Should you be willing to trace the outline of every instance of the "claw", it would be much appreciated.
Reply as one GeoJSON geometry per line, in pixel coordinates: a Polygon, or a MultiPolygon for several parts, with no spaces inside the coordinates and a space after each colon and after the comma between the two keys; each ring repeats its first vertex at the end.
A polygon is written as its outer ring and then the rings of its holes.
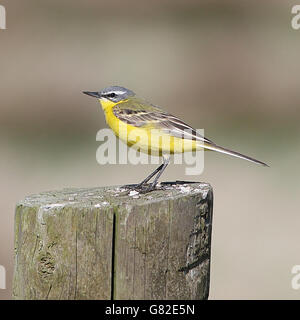
{"type": "Polygon", "coordinates": [[[156,185],[151,184],[147,184],[143,183],[145,184],[137,184],[125,185],[121,187],[129,190],[124,194],[129,194],[131,190],[132,191],[136,191],[140,193],[141,194],[143,194],[156,190],[156,185]]]}
{"type": "Polygon", "coordinates": [[[120,188],[135,190],[135,188],[139,186],[139,184],[131,184],[129,185],[124,185],[120,188]]]}
{"type": "Polygon", "coordinates": [[[144,185],[142,189],[142,190],[139,191],[139,193],[144,194],[148,193],[152,191],[156,190],[156,186],[154,186],[151,184],[149,185],[144,185]]]}

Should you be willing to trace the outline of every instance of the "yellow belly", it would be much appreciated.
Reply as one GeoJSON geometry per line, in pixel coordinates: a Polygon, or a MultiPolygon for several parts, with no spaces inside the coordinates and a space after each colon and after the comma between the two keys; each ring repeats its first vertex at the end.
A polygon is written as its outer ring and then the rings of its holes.
{"type": "Polygon", "coordinates": [[[141,128],[135,127],[119,120],[113,113],[110,107],[109,110],[105,109],[106,122],[117,136],[129,146],[134,148],[142,152],[149,154],[155,155],[170,154],[194,151],[199,150],[202,148],[196,143],[196,141],[174,137],[169,135],[158,129],[148,128],[141,128]]]}

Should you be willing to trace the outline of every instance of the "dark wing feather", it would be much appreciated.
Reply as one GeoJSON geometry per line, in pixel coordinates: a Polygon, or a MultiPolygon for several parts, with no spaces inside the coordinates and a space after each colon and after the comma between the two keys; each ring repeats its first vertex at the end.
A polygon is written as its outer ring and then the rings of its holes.
{"type": "Polygon", "coordinates": [[[176,117],[170,114],[165,112],[160,108],[142,101],[134,100],[118,104],[113,108],[113,112],[116,117],[123,122],[136,127],[146,127],[156,129],[160,129],[165,132],[165,133],[178,138],[182,138],[199,141],[205,142],[214,145],[214,143],[210,140],[201,135],[194,129],[176,117]]]}

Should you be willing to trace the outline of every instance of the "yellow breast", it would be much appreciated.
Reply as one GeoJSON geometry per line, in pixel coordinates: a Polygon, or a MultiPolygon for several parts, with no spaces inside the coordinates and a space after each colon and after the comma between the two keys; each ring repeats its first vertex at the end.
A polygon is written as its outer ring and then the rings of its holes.
{"type": "Polygon", "coordinates": [[[191,140],[186,140],[168,135],[159,129],[153,129],[153,127],[135,127],[120,120],[114,115],[113,111],[114,103],[110,102],[103,103],[101,100],[102,107],[104,111],[107,123],[116,135],[129,146],[148,154],[157,155],[179,153],[198,150],[196,142],[191,140]]]}

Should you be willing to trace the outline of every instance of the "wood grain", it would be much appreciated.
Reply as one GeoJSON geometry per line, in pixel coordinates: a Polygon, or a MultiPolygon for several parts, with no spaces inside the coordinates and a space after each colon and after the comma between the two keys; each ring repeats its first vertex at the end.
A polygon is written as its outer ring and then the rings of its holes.
{"type": "Polygon", "coordinates": [[[209,290],[210,249],[212,221],[212,189],[208,184],[201,183],[165,185],[159,190],[146,194],[130,194],[119,187],[92,188],[88,189],[67,189],[60,191],[42,193],[28,197],[17,205],[15,219],[15,264],[13,294],[15,299],[192,299],[207,299],[209,290]]]}

